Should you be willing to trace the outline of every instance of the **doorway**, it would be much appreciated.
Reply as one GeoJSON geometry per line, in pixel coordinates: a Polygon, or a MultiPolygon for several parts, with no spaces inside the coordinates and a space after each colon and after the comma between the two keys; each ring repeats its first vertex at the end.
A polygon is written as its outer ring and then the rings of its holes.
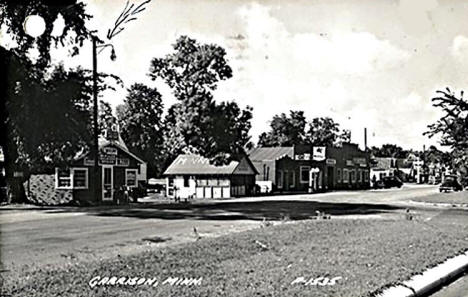
{"type": "Polygon", "coordinates": [[[105,201],[113,201],[113,172],[113,166],[109,165],[103,165],[102,168],[102,200],[105,201]]]}

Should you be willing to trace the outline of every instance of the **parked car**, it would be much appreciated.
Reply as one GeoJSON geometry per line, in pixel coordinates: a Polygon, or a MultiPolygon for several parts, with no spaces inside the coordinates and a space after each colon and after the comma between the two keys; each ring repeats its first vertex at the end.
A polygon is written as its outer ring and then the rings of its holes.
{"type": "Polygon", "coordinates": [[[444,182],[440,185],[439,190],[441,192],[458,191],[462,191],[463,189],[462,185],[458,182],[457,177],[458,176],[452,175],[447,175],[444,180],[444,182]]]}
{"type": "Polygon", "coordinates": [[[375,187],[376,188],[387,188],[396,187],[400,188],[403,184],[403,183],[398,177],[392,176],[386,176],[388,177],[384,177],[380,180],[376,182],[375,187]]]}

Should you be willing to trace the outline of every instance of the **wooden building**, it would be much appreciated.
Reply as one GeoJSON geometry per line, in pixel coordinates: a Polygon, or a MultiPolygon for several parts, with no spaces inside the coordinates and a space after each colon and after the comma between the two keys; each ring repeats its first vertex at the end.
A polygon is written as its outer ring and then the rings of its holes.
{"type": "Polygon", "coordinates": [[[182,154],[177,157],[163,174],[167,177],[167,196],[179,199],[200,198],[227,198],[239,196],[244,196],[253,194],[255,185],[255,176],[257,172],[255,168],[247,156],[238,161],[231,161],[228,165],[222,166],[216,166],[210,163],[208,159],[197,155],[182,154]]]}

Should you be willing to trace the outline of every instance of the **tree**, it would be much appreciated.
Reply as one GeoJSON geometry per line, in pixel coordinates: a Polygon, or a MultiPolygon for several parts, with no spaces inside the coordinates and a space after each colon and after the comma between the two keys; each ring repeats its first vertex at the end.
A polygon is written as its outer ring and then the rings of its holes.
{"type": "Polygon", "coordinates": [[[128,92],[123,104],[117,108],[118,112],[117,114],[120,127],[121,135],[130,150],[148,162],[148,172],[149,176],[159,176],[164,168],[160,166],[163,161],[162,157],[163,135],[162,120],[163,106],[161,95],[157,90],[140,83],[135,83],[127,90],[128,92]]]}
{"type": "Polygon", "coordinates": [[[393,144],[383,144],[380,148],[376,147],[375,146],[371,147],[371,153],[376,157],[383,157],[402,158],[406,158],[409,152],[405,150],[401,147],[397,145],[393,144]]]}
{"type": "Polygon", "coordinates": [[[315,118],[308,122],[305,117],[303,111],[295,111],[291,110],[288,117],[284,112],[279,115],[275,115],[270,123],[270,130],[261,134],[260,133],[258,145],[266,147],[271,146],[290,146],[298,144],[307,144],[317,146],[330,146],[338,142],[350,142],[350,130],[345,130],[341,131],[338,123],[335,123],[330,117],[323,117],[315,118]]]}
{"type": "Polygon", "coordinates": [[[442,109],[444,115],[435,123],[428,126],[429,130],[422,134],[429,136],[430,138],[436,135],[440,135],[441,139],[440,141],[441,145],[451,147],[449,148],[463,151],[468,149],[468,102],[463,98],[464,92],[460,91],[460,96],[457,97],[454,92],[447,88],[444,90],[435,91],[438,96],[432,98],[433,106],[442,109]]]}
{"type": "Polygon", "coordinates": [[[7,29],[7,33],[16,41],[19,47],[15,51],[18,55],[23,56],[36,44],[40,54],[37,64],[43,71],[45,66],[49,64],[50,60],[50,48],[52,45],[56,46],[60,43],[62,46],[66,44],[73,44],[71,51],[72,54],[77,54],[84,41],[89,36],[89,31],[86,27],[86,23],[91,17],[85,10],[86,5],[80,1],[76,0],[63,0],[59,1],[49,0],[19,0],[15,1],[4,1],[0,2],[0,25],[5,25],[7,29]],[[43,34],[35,39],[25,33],[23,26],[26,16],[31,14],[36,14],[41,16],[45,22],[45,30],[43,34]],[[60,14],[64,21],[64,28],[61,35],[57,36],[52,36],[54,22],[60,14]]]}
{"type": "Polygon", "coordinates": [[[440,90],[436,91],[436,96],[432,98],[433,106],[442,110],[443,114],[439,120],[432,124],[428,125],[428,130],[422,134],[431,138],[437,135],[440,135],[440,144],[450,148],[451,161],[449,161],[447,156],[444,157],[445,162],[450,163],[457,170],[465,176],[468,174],[468,159],[466,155],[468,151],[468,101],[464,98],[464,94],[463,90],[458,97],[454,91],[447,87],[445,90],[440,90]]]}
{"type": "MultiPolygon", "coordinates": [[[[338,139],[340,134],[339,124],[334,122],[332,118],[326,117],[318,117],[320,118],[315,118],[310,122],[308,126],[308,130],[306,136],[306,142],[313,145],[322,146],[333,145],[338,139]]],[[[346,138],[346,134],[342,136],[346,138]]]]}
{"type": "Polygon", "coordinates": [[[98,115],[98,122],[100,134],[103,135],[108,127],[109,127],[114,123],[115,117],[113,116],[112,109],[111,105],[107,102],[100,100],[99,104],[98,115]]]}
{"type": "Polygon", "coordinates": [[[3,97],[5,101],[5,121],[1,123],[5,127],[6,137],[2,139],[2,147],[8,151],[6,164],[9,171],[17,169],[26,169],[34,171],[47,170],[54,165],[67,163],[74,157],[76,153],[85,147],[90,138],[89,130],[89,89],[84,78],[84,70],[67,71],[61,66],[55,67],[49,78],[45,79],[37,75],[32,65],[7,51],[1,50],[4,55],[9,56],[7,66],[9,78],[5,85],[5,92],[3,97]]]}
{"type": "Polygon", "coordinates": [[[258,145],[266,147],[281,146],[290,146],[297,144],[304,143],[305,139],[305,128],[307,123],[303,111],[295,111],[291,110],[288,117],[284,112],[279,115],[274,115],[270,123],[270,131],[261,134],[259,137],[258,145]]]}
{"type": "Polygon", "coordinates": [[[153,80],[161,78],[170,86],[178,102],[171,107],[165,120],[166,125],[165,140],[169,160],[182,152],[190,151],[208,158],[217,164],[225,163],[238,158],[243,154],[243,148],[249,141],[248,132],[250,128],[251,108],[241,111],[235,102],[217,104],[214,100],[212,92],[216,89],[218,82],[232,77],[232,70],[227,63],[225,50],[221,47],[213,44],[200,44],[195,40],[182,35],[173,46],[174,52],[163,58],[156,58],[151,61],[150,76],[153,80]],[[225,119],[221,120],[220,115],[224,115],[225,119]]]}

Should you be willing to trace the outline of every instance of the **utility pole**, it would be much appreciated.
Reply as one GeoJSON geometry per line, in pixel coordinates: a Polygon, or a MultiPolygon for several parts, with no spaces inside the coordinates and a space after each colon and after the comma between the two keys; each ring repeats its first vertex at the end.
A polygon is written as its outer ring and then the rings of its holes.
{"type": "Polygon", "coordinates": [[[97,84],[98,80],[97,67],[97,39],[93,34],[92,38],[93,70],[93,135],[93,144],[94,166],[94,192],[95,198],[99,203],[102,199],[99,189],[99,175],[100,177],[99,168],[99,154],[98,139],[99,135],[98,123],[98,89],[97,84]]]}

